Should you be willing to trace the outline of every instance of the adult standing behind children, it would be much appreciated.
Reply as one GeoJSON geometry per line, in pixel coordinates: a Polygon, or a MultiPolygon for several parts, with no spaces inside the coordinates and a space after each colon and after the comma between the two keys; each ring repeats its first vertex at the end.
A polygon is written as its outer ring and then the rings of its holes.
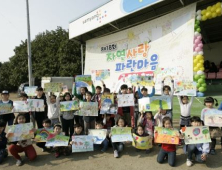
{"type": "Polygon", "coordinates": [[[40,99],[44,100],[44,109],[46,110],[42,111],[36,111],[34,116],[37,123],[38,128],[43,128],[43,127],[42,123],[45,118],[47,118],[47,106],[45,94],[43,93],[43,89],[42,87],[38,87],[36,91],[37,91],[37,96],[34,97],[34,99],[40,99]]]}
{"type": "MultiPolygon", "coordinates": [[[[11,105],[13,109],[13,101],[11,100],[9,100],[9,91],[5,90],[3,90],[1,94],[2,100],[0,100],[0,103],[8,104],[12,104],[11,105]]],[[[13,122],[15,118],[14,113],[10,113],[8,114],[0,115],[0,119],[2,119],[7,123],[9,124],[7,125],[13,125],[13,122]]]]}

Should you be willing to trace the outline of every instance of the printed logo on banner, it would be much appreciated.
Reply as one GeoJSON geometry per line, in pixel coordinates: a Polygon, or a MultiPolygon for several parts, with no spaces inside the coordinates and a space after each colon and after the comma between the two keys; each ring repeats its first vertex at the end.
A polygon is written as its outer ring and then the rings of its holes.
{"type": "Polygon", "coordinates": [[[115,43],[116,44],[111,44],[101,47],[101,52],[105,52],[118,50],[117,49],[117,44],[115,43]]]}

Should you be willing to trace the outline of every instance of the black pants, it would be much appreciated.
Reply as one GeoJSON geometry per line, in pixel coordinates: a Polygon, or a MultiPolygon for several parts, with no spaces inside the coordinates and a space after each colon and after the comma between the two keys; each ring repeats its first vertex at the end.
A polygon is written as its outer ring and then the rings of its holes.
{"type": "Polygon", "coordinates": [[[63,131],[65,134],[65,136],[70,136],[71,137],[73,135],[74,131],[74,118],[70,120],[67,120],[62,118],[62,127],[63,131]]]}
{"type": "Polygon", "coordinates": [[[45,118],[45,112],[35,112],[35,118],[38,128],[43,128],[43,121],[45,118]]]}
{"type": "Polygon", "coordinates": [[[30,114],[29,113],[25,113],[24,115],[26,119],[26,123],[29,123],[30,121],[30,114]]]}
{"type": "Polygon", "coordinates": [[[46,148],[45,144],[47,143],[45,142],[39,142],[35,144],[38,146],[38,147],[44,149],[42,148],[46,148]]]}

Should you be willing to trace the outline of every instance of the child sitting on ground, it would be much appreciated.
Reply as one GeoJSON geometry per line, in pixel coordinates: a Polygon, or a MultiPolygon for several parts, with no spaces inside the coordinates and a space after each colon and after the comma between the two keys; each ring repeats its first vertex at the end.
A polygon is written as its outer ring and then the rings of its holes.
{"type": "MultiPolygon", "coordinates": [[[[146,133],[144,129],[144,126],[140,125],[139,126],[138,124],[137,129],[135,134],[140,137],[145,137],[150,135],[146,133]]],[[[146,150],[146,154],[150,153],[150,151],[152,150],[148,149],[146,150]]],[[[139,149],[136,150],[139,151],[139,149]]]]}
{"type": "MultiPolygon", "coordinates": [[[[108,150],[109,141],[106,137],[105,140],[100,144],[94,144],[94,148],[96,149],[100,149],[98,148],[102,147],[102,151],[101,149],[102,152],[106,152],[107,148],[108,150]]],[[[95,127],[95,129],[104,129],[104,127],[102,121],[97,121],[95,127]]]]}
{"type": "MultiPolygon", "coordinates": [[[[196,161],[200,163],[202,163],[206,161],[207,157],[207,155],[210,151],[210,147],[209,143],[201,143],[199,144],[190,144],[185,147],[185,153],[187,150],[188,155],[186,164],[188,165],[186,166],[191,166],[193,165],[192,158],[193,154],[195,154],[196,161]]],[[[197,127],[195,126],[201,126],[202,124],[202,123],[201,119],[197,116],[193,116],[190,121],[191,121],[191,126],[197,127]]]]}
{"type": "MultiPolygon", "coordinates": [[[[119,153],[123,151],[124,147],[124,143],[122,142],[112,142],[112,146],[114,151],[114,158],[118,158],[119,157],[119,153]]],[[[126,125],[124,124],[126,124],[124,119],[121,117],[117,120],[117,127],[125,127],[126,125]]],[[[109,137],[111,138],[112,134],[110,133],[109,137]]]]}
{"type": "MultiPolygon", "coordinates": [[[[70,154],[71,154],[70,150],[68,146],[61,146],[57,147],[54,147],[55,153],[55,157],[57,158],[62,154],[65,156],[69,155],[70,154]]],[[[53,134],[56,135],[63,135],[62,130],[62,126],[58,124],[57,124],[55,125],[54,126],[54,130],[53,134]]]]}
{"type": "MultiPolygon", "coordinates": [[[[51,120],[49,119],[44,119],[43,122],[43,129],[48,130],[53,130],[53,128],[51,126],[51,120]]],[[[45,146],[46,142],[37,142],[36,145],[43,150],[42,151],[42,152],[49,151],[51,151],[51,149],[49,149],[45,146]]]]}

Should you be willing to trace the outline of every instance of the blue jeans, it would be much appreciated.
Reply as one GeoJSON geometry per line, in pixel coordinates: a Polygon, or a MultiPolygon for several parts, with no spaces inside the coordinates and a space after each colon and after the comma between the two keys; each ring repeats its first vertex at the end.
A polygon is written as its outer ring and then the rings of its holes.
{"type": "Polygon", "coordinates": [[[202,152],[197,149],[195,144],[189,144],[187,147],[188,159],[191,160],[192,160],[192,155],[195,154],[196,161],[200,163],[203,163],[203,160],[201,158],[202,152]]]}
{"type": "Polygon", "coordinates": [[[173,167],[174,165],[175,167],[176,154],[175,150],[174,152],[168,152],[164,150],[161,148],[158,154],[157,158],[157,162],[159,163],[163,163],[166,156],[168,156],[168,164],[173,167]]]}
{"type": "Polygon", "coordinates": [[[108,139],[106,139],[100,144],[94,144],[95,151],[96,150],[100,149],[101,145],[102,147],[102,151],[104,151],[105,152],[108,148],[109,143],[108,139]]]}
{"type": "Polygon", "coordinates": [[[122,152],[124,148],[124,144],[121,142],[117,142],[113,143],[112,141],[112,146],[114,151],[117,150],[118,152],[122,152]]]}
{"type": "Polygon", "coordinates": [[[7,153],[6,149],[0,149],[0,165],[3,161],[5,157],[6,158],[7,157],[7,153]]]}

